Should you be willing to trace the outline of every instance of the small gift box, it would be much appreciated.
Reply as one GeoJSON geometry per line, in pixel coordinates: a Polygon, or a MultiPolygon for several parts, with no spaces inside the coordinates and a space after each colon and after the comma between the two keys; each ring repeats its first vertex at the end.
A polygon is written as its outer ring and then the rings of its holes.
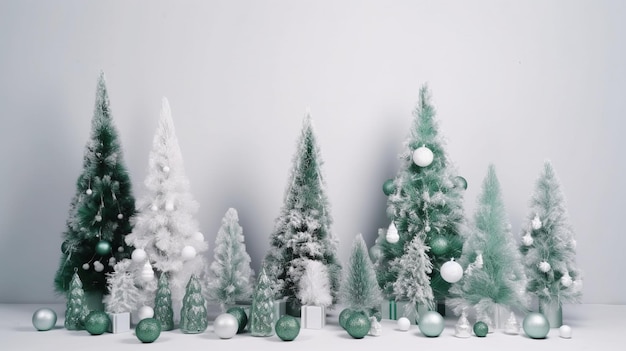
{"type": "Polygon", "coordinates": [[[412,324],[417,324],[418,316],[419,318],[418,312],[422,313],[428,310],[423,306],[418,304],[417,306],[408,301],[401,301],[389,300],[381,305],[382,319],[397,320],[402,317],[407,317],[412,324]]]}
{"type": "Polygon", "coordinates": [[[109,329],[108,331],[112,333],[121,333],[130,331],[130,319],[131,321],[130,313],[125,312],[123,313],[108,313],[110,320],[109,329]]]}
{"type": "Polygon", "coordinates": [[[322,329],[325,325],[326,315],[325,306],[307,305],[303,305],[301,308],[301,327],[305,329],[322,329]]]}

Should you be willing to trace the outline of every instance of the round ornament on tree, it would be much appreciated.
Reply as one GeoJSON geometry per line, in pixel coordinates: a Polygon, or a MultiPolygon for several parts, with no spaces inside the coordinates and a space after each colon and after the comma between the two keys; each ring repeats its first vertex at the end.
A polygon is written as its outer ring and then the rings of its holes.
{"type": "Polygon", "coordinates": [[[66,241],[64,241],[61,246],[61,249],[62,253],[69,253],[70,248],[70,244],[66,241]]]}
{"type": "Polygon", "coordinates": [[[438,312],[434,311],[427,311],[421,315],[418,322],[418,326],[423,335],[430,337],[437,337],[443,332],[444,328],[444,320],[442,316],[438,312]]]}
{"type": "Polygon", "coordinates": [[[414,151],[412,157],[413,161],[417,166],[421,167],[425,167],[429,166],[432,162],[434,158],[433,152],[430,149],[425,146],[421,146],[414,151]]]}
{"type": "Polygon", "coordinates": [[[489,331],[489,328],[487,324],[481,321],[479,321],[474,324],[473,328],[474,334],[478,337],[486,337],[489,331]]]}
{"type": "Polygon", "coordinates": [[[161,331],[161,324],[157,319],[153,318],[147,318],[140,321],[137,325],[135,331],[136,336],[141,342],[146,343],[151,343],[158,339],[160,335],[161,331]]]}
{"type": "Polygon", "coordinates": [[[237,333],[242,333],[245,329],[248,323],[248,317],[245,311],[242,307],[233,307],[229,308],[226,312],[232,315],[237,319],[238,323],[238,328],[237,333]]]}
{"type": "Polygon", "coordinates": [[[382,187],[383,193],[387,196],[388,196],[394,193],[396,190],[395,184],[393,179],[389,179],[384,182],[382,187]]]}
{"type": "Polygon", "coordinates": [[[541,261],[538,266],[539,270],[545,273],[549,272],[551,269],[551,264],[546,261],[541,261]]]}
{"type": "Polygon", "coordinates": [[[218,315],[214,322],[214,331],[219,338],[224,339],[229,339],[236,335],[239,328],[239,323],[236,317],[229,313],[225,313],[218,315]]]}
{"type": "Polygon", "coordinates": [[[94,261],[93,265],[96,272],[102,272],[104,269],[104,265],[99,261],[94,261]]]}
{"type": "Polygon", "coordinates": [[[356,339],[360,339],[364,337],[368,334],[371,327],[371,322],[365,314],[361,313],[353,313],[346,323],[346,328],[345,328],[349,335],[356,339]]]}
{"type": "Polygon", "coordinates": [[[154,316],[154,311],[152,307],[148,306],[142,306],[139,310],[137,314],[140,321],[146,319],[155,317],[154,316]]]}
{"type": "Polygon", "coordinates": [[[300,325],[299,321],[294,316],[284,315],[279,318],[275,325],[275,331],[277,335],[281,340],[286,341],[291,341],[295,339],[299,334],[300,329],[300,325]]]}
{"type": "Polygon", "coordinates": [[[100,240],[96,245],[95,250],[98,255],[104,256],[110,254],[111,252],[112,247],[110,242],[106,240],[100,240]]]}
{"type": "Polygon", "coordinates": [[[463,274],[463,270],[460,264],[458,263],[452,258],[451,260],[445,263],[441,266],[440,271],[441,276],[446,282],[451,283],[456,283],[462,278],[463,274]]]}
{"type": "Polygon", "coordinates": [[[541,339],[546,338],[548,334],[550,329],[550,325],[547,319],[542,313],[532,312],[527,314],[523,321],[523,329],[527,336],[534,339],[541,339]]]}
{"type": "Polygon", "coordinates": [[[86,194],[88,195],[92,195],[93,193],[93,192],[91,188],[89,188],[86,190],[86,194]]]}
{"type": "Polygon", "coordinates": [[[439,235],[432,237],[429,243],[429,245],[431,249],[432,254],[436,256],[442,256],[446,254],[448,252],[449,248],[449,243],[448,239],[443,236],[439,235]]]}
{"type": "Polygon", "coordinates": [[[402,317],[397,320],[397,326],[400,331],[408,331],[410,328],[411,323],[409,319],[406,317],[402,317]]]}
{"type": "Polygon", "coordinates": [[[145,261],[147,257],[146,251],[140,248],[136,248],[138,249],[134,249],[131,255],[131,259],[136,263],[140,263],[145,261]]]}
{"type": "Polygon", "coordinates": [[[92,335],[100,335],[104,333],[108,330],[110,322],[109,316],[103,311],[91,311],[85,319],[84,324],[86,330],[92,335]]]}
{"type": "Polygon", "coordinates": [[[454,180],[455,186],[463,189],[466,190],[468,185],[467,181],[464,177],[458,176],[454,178],[454,180]]]}
{"type": "Polygon", "coordinates": [[[193,237],[193,239],[200,242],[204,241],[204,237],[203,233],[199,232],[195,232],[192,237],[193,237]]]}
{"type": "Polygon", "coordinates": [[[190,246],[184,246],[181,252],[181,256],[183,260],[187,261],[192,259],[195,258],[196,254],[196,251],[194,247],[190,246]]]}
{"type": "Polygon", "coordinates": [[[57,315],[55,311],[49,308],[40,308],[33,313],[32,319],[32,323],[35,328],[39,331],[47,331],[53,328],[56,324],[57,319],[57,315]]]}

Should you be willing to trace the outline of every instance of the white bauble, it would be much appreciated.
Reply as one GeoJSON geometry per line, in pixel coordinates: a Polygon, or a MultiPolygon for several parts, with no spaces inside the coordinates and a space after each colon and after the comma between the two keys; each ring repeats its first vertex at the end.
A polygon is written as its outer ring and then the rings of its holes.
{"type": "Polygon", "coordinates": [[[190,246],[185,246],[181,251],[181,255],[182,259],[186,261],[189,260],[193,259],[196,255],[196,251],[194,247],[190,246]]]}
{"type": "Polygon", "coordinates": [[[154,272],[152,267],[149,261],[146,261],[146,262],[141,272],[141,277],[144,281],[148,282],[154,279],[154,272]]]}
{"type": "Polygon", "coordinates": [[[559,333],[561,338],[565,338],[568,339],[572,337],[572,330],[570,326],[566,325],[562,325],[559,329],[559,333]]]}
{"type": "Polygon", "coordinates": [[[193,239],[200,242],[204,241],[204,235],[200,232],[195,232],[192,236],[193,239]]]}
{"type": "Polygon", "coordinates": [[[117,218],[121,220],[122,219],[124,218],[124,215],[121,213],[120,212],[117,216],[117,218]]]}
{"type": "Polygon", "coordinates": [[[174,203],[172,201],[168,201],[165,206],[166,211],[173,211],[174,209],[174,203]]]}
{"type": "Polygon", "coordinates": [[[152,205],[151,208],[152,211],[157,211],[158,210],[158,206],[156,205],[152,205]]]}
{"type": "Polygon", "coordinates": [[[104,265],[102,265],[99,261],[95,261],[93,265],[94,265],[94,270],[97,272],[102,272],[104,269],[104,265]]]}
{"type": "Polygon", "coordinates": [[[542,227],[542,223],[538,215],[537,214],[531,222],[532,228],[535,230],[537,230],[541,228],[542,227]]]}
{"type": "Polygon", "coordinates": [[[551,269],[551,264],[546,261],[541,261],[538,266],[539,270],[545,273],[549,272],[551,269]]]}
{"type": "Polygon", "coordinates": [[[522,238],[522,244],[525,246],[529,246],[533,245],[534,241],[534,240],[530,234],[530,232],[527,232],[522,238]]]}
{"type": "Polygon", "coordinates": [[[90,268],[90,267],[89,263],[86,263],[82,265],[83,270],[89,270],[90,268]]]}
{"type": "Polygon", "coordinates": [[[163,166],[163,172],[168,173],[170,172],[170,167],[166,166],[163,166]]]}
{"type": "Polygon", "coordinates": [[[573,281],[570,275],[569,274],[565,274],[565,275],[561,277],[560,282],[564,287],[570,287],[573,283],[573,281]]]}
{"type": "Polygon", "coordinates": [[[446,282],[451,283],[456,283],[462,278],[463,274],[463,270],[460,264],[458,263],[453,258],[449,261],[444,263],[441,267],[440,272],[441,276],[446,282]]]}
{"type": "Polygon", "coordinates": [[[92,195],[93,193],[92,189],[88,188],[86,191],[87,196],[88,195],[92,195]]]}
{"type": "Polygon", "coordinates": [[[386,237],[387,242],[392,243],[392,244],[398,242],[400,237],[399,236],[397,229],[394,223],[392,221],[388,228],[387,232],[386,237]]]}
{"type": "Polygon", "coordinates": [[[229,339],[236,335],[239,326],[237,318],[231,314],[227,313],[222,314],[218,315],[213,324],[214,328],[214,332],[222,339],[229,339]]]}
{"type": "Polygon", "coordinates": [[[425,146],[424,146],[417,148],[413,153],[413,162],[417,165],[421,167],[425,167],[429,166],[432,162],[434,158],[433,152],[428,148],[425,146]]]}
{"type": "Polygon", "coordinates": [[[147,318],[153,318],[154,314],[154,311],[152,307],[148,306],[142,306],[138,311],[137,313],[139,321],[140,321],[147,318]]]}
{"type": "Polygon", "coordinates": [[[144,250],[140,248],[136,248],[138,249],[134,249],[131,255],[131,257],[132,261],[136,263],[140,263],[146,260],[147,255],[145,251],[146,250],[144,250]]]}
{"type": "Polygon", "coordinates": [[[411,323],[409,319],[406,317],[402,317],[397,320],[397,325],[399,330],[404,331],[408,331],[410,328],[411,323]]]}

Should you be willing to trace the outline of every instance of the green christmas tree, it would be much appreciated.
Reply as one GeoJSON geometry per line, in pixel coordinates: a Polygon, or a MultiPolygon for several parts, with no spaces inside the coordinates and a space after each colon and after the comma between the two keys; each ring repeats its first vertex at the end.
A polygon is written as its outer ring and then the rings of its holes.
{"type": "Polygon", "coordinates": [[[347,270],[341,288],[341,300],[344,305],[354,310],[359,310],[369,312],[373,309],[379,309],[382,302],[382,294],[378,284],[373,264],[368,254],[368,250],[365,242],[361,234],[358,234],[354,240],[347,270]]]}
{"type": "Polygon", "coordinates": [[[239,220],[237,212],[234,208],[229,208],[222,220],[222,224],[218,232],[214,252],[214,260],[210,267],[210,277],[208,285],[208,294],[211,301],[215,301],[220,303],[222,310],[225,310],[226,305],[233,304],[237,301],[242,301],[249,300],[252,294],[252,286],[253,272],[250,266],[251,259],[246,250],[242,228],[239,224],[239,220]]]}
{"type": "Polygon", "coordinates": [[[183,304],[180,315],[180,328],[183,333],[192,334],[201,333],[205,331],[208,325],[208,316],[204,297],[202,295],[200,282],[196,276],[192,275],[187,285],[186,292],[183,300],[183,304]]]}
{"type": "Polygon", "coordinates": [[[456,314],[460,314],[463,310],[474,308],[479,319],[491,323],[497,328],[503,327],[504,319],[494,320],[500,316],[508,316],[507,309],[512,308],[524,309],[527,303],[524,291],[526,281],[522,264],[512,235],[494,166],[490,165],[483,183],[482,192],[479,198],[478,205],[474,218],[475,229],[471,232],[464,245],[463,254],[457,262],[463,267],[467,267],[463,278],[450,289],[450,297],[447,301],[449,306],[453,308],[456,314]]]}
{"type": "Polygon", "coordinates": [[[376,263],[379,284],[387,298],[398,298],[393,291],[398,277],[398,270],[390,269],[393,261],[407,254],[407,247],[418,234],[430,248],[428,254],[433,266],[431,274],[431,284],[436,300],[441,301],[447,294],[450,284],[442,279],[439,272],[442,264],[453,258],[460,257],[463,245],[462,231],[464,219],[462,204],[462,196],[464,189],[464,179],[457,176],[448,157],[445,152],[443,139],[439,134],[434,108],[431,104],[429,89],[425,86],[420,89],[418,105],[414,113],[414,122],[403,153],[401,155],[401,168],[393,181],[392,190],[389,194],[387,211],[392,223],[385,242],[381,243],[379,259],[376,263]],[[395,228],[399,237],[392,240],[395,228]]]}
{"type": "Polygon", "coordinates": [[[319,261],[326,266],[329,274],[333,304],[336,303],[340,280],[341,268],[336,256],[337,241],[330,229],[331,221],[325,183],[322,173],[322,161],[310,117],[308,113],[304,120],[303,127],[294,159],[289,184],[285,194],[283,207],[275,225],[270,242],[271,247],[264,261],[264,267],[270,280],[274,283],[273,290],[276,297],[288,297],[290,313],[299,314],[299,303],[297,298],[300,278],[304,272],[304,265],[307,260],[319,261]]]}
{"type": "Polygon", "coordinates": [[[274,310],[274,300],[272,287],[269,279],[264,269],[262,269],[260,274],[253,294],[253,298],[250,313],[250,331],[253,336],[272,336],[274,333],[274,325],[275,321],[274,310]]]}
{"type": "Polygon", "coordinates": [[[124,242],[125,235],[131,232],[130,218],[135,212],[135,202],[131,190],[131,182],[124,163],[118,135],[113,123],[104,74],[101,73],[97,84],[96,101],[92,124],[91,136],[84,154],[83,171],[77,182],[77,191],[71,203],[69,216],[63,242],[60,264],[55,276],[54,284],[57,292],[64,293],[68,291],[72,277],[77,269],[85,290],[106,293],[106,274],[112,272],[116,262],[129,257],[131,249],[124,242]]]}
{"type": "Polygon", "coordinates": [[[84,330],[84,321],[89,312],[85,298],[84,292],[82,286],[83,286],[78,274],[76,272],[72,278],[67,296],[65,318],[64,324],[66,329],[71,330],[84,330]]]}
{"type": "Polygon", "coordinates": [[[168,275],[164,271],[160,276],[158,282],[158,286],[155,299],[154,316],[161,324],[161,329],[165,331],[172,330],[174,327],[173,313],[171,293],[169,286],[168,275]]]}
{"type": "Polygon", "coordinates": [[[405,315],[410,315],[414,312],[409,309],[417,309],[417,305],[422,305],[429,310],[434,309],[434,297],[432,289],[430,285],[430,279],[429,275],[432,271],[432,264],[428,256],[429,247],[424,244],[421,236],[416,235],[411,241],[407,247],[406,254],[398,258],[391,262],[390,267],[397,275],[397,279],[393,285],[393,294],[399,300],[405,300],[412,303],[405,305],[405,315]]]}
{"type": "Polygon", "coordinates": [[[563,193],[559,181],[551,163],[545,162],[543,171],[537,180],[534,192],[530,204],[530,213],[526,222],[522,236],[521,252],[524,258],[525,270],[528,280],[526,290],[531,294],[538,297],[540,304],[553,303],[559,304],[580,302],[582,294],[582,275],[575,262],[576,250],[576,244],[574,232],[570,223],[563,193]]]}

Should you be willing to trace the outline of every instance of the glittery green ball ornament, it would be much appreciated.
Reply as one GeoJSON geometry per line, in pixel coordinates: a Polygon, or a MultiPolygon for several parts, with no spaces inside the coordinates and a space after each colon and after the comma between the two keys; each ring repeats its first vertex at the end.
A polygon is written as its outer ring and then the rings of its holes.
{"type": "Polygon", "coordinates": [[[299,321],[294,316],[284,315],[279,318],[275,325],[275,330],[276,334],[281,340],[286,341],[291,341],[295,339],[298,335],[300,330],[300,325],[299,321]]]}
{"type": "Polygon", "coordinates": [[[426,311],[428,312],[422,313],[418,321],[418,326],[423,335],[429,337],[438,337],[442,332],[444,328],[444,320],[442,316],[438,312],[434,311],[426,311]]]}
{"type": "Polygon", "coordinates": [[[448,252],[449,248],[449,243],[448,239],[443,236],[440,235],[432,237],[429,243],[429,244],[432,254],[436,256],[442,256],[446,254],[448,252]]]}
{"type": "Polygon", "coordinates": [[[394,193],[396,189],[393,179],[387,179],[383,184],[382,190],[385,195],[388,196],[394,193]]]}
{"type": "Polygon", "coordinates": [[[371,323],[368,317],[364,313],[354,312],[351,317],[347,320],[345,328],[349,335],[356,339],[360,339],[367,335],[371,327],[371,323]]]}
{"type": "Polygon", "coordinates": [[[465,191],[467,188],[468,184],[465,178],[461,177],[462,176],[458,176],[454,178],[454,182],[456,186],[464,189],[465,191]]]}
{"type": "Polygon", "coordinates": [[[481,321],[479,321],[475,323],[473,327],[474,334],[478,337],[486,337],[489,329],[487,324],[481,321]]]}
{"type": "Polygon", "coordinates": [[[108,330],[110,322],[109,316],[103,311],[92,311],[86,316],[84,323],[85,329],[92,335],[100,335],[104,333],[108,330]]]}
{"type": "Polygon", "coordinates": [[[135,332],[136,336],[141,342],[146,343],[151,343],[158,339],[160,335],[161,331],[161,324],[157,319],[153,318],[145,318],[137,324],[135,332]]]}
{"type": "Polygon", "coordinates": [[[348,320],[356,311],[349,308],[345,308],[347,309],[342,310],[340,314],[339,315],[339,323],[341,327],[345,329],[346,328],[346,324],[348,320]]]}
{"type": "Polygon", "coordinates": [[[523,321],[523,329],[526,334],[531,338],[536,339],[541,339],[546,338],[548,334],[550,329],[550,325],[547,319],[542,313],[532,312],[527,314],[523,321]]]}
{"type": "Polygon", "coordinates": [[[245,329],[248,323],[248,317],[245,311],[242,307],[233,307],[229,308],[226,312],[232,315],[237,319],[238,323],[238,328],[237,333],[242,333],[245,329]]]}
{"type": "Polygon", "coordinates": [[[111,243],[108,241],[104,240],[100,240],[96,245],[96,246],[95,250],[97,254],[103,256],[108,255],[111,251],[111,243]]]}

